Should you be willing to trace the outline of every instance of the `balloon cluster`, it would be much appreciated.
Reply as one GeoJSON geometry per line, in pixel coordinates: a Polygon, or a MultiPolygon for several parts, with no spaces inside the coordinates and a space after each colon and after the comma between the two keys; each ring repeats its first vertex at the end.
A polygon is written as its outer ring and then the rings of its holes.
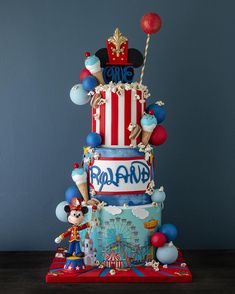
{"type": "Polygon", "coordinates": [[[89,102],[90,98],[91,97],[87,94],[91,91],[99,84],[99,82],[95,76],[95,73],[91,74],[94,69],[94,67],[99,70],[100,63],[99,58],[94,55],[92,56],[91,57],[89,52],[85,52],[85,56],[86,58],[85,63],[85,67],[80,73],[80,79],[81,83],[79,83],[73,86],[70,91],[70,97],[72,101],[72,102],[78,105],[83,105],[89,102]]]}
{"type": "Polygon", "coordinates": [[[172,224],[163,224],[159,229],[159,231],[152,234],[151,237],[150,241],[152,245],[153,246],[157,248],[156,255],[157,259],[162,263],[165,264],[169,264],[174,263],[177,259],[178,255],[178,251],[176,247],[174,246],[173,241],[177,238],[178,232],[176,227],[172,224]]]}
{"type": "Polygon", "coordinates": [[[149,143],[156,146],[162,145],[167,139],[167,132],[165,128],[161,125],[160,124],[164,121],[166,116],[166,112],[164,107],[164,103],[161,101],[156,101],[158,102],[149,105],[146,110],[149,112],[153,113],[157,120],[157,125],[154,129],[151,135],[149,143]]]}

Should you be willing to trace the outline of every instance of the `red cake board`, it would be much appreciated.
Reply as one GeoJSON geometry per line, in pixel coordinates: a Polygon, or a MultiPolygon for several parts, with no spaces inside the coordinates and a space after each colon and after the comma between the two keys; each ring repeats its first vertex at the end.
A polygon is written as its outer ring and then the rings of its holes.
{"type": "Polygon", "coordinates": [[[154,282],[152,283],[165,282],[184,283],[192,281],[192,275],[184,259],[180,250],[179,251],[179,256],[176,262],[167,266],[161,265],[159,267],[159,271],[155,271],[151,266],[137,265],[139,266],[133,266],[129,269],[115,269],[115,273],[113,276],[110,272],[111,268],[95,266],[86,266],[86,268],[81,270],[74,273],[68,273],[68,271],[64,270],[65,258],[62,257],[62,253],[63,249],[59,248],[56,253],[48,272],[46,276],[46,283],[86,283],[90,282],[95,283],[145,283],[154,282]]]}

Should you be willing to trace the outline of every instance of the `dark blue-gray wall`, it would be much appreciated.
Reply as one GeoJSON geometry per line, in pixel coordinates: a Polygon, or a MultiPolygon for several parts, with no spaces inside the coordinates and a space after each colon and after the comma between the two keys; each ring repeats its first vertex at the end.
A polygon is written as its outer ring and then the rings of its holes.
{"type": "Polygon", "coordinates": [[[152,102],[158,97],[165,101],[168,113],[165,124],[169,135],[167,143],[157,149],[157,185],[164,185],[167,195],[163,217],[164,222],[172,222],[178,226],[180,234],[176,244],[186,248],[235,248],[234,193],[234,168],[235,134],[234,129],[235,46],[234,1],[184,0],[132,1],[128,0],[86,1],[51,1],[47,0],[33,1],[0,1],[0,205],[0,250],[42,250],[55,248],[54,237],[68,227],[56,219],[54,211],[57,204],[64,199],[64,191],[72,182],[70,176],[73,163],[81,158],[86,135],[90,129],[90,106],[78,107],[69,100],[69,90],[79,79],[79,73],[83,66],[83,55],[86,50],[93,52],[105,45],[105,39],[112,34],[115,27],[119,26],[124,35],[128,35],[130,45],[143,51],[146,37],[139,27],[139,18],[147,11],[157,11],[161,16],[164,24],[160,33],[152,37],[144,79],[152,94],[152,102]]]}

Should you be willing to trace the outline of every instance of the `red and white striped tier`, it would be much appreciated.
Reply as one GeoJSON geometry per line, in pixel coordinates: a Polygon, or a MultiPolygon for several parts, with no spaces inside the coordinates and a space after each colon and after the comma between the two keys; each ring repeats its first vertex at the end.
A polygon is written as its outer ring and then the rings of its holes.
{"type": "Polygon", "coordinates": [[[130,144],[135,145],[134,146],[141,142],[141,136],[134,140],[129,140],[130,132],[128,129],[129,123],[136,124],[140,124],[140,120],[146,108],[146,98],[148,98],[148,93],[147,88],[143,85],[143,90],[134,88],[128,89],[116,90],[110,87],[106,89],[102,89],[98,88],[98,92],[106,102],[97,108],[92,108],[92,131],[100,134],[102,138],[102,146],[109,147],[130,147],[130,144]]]}

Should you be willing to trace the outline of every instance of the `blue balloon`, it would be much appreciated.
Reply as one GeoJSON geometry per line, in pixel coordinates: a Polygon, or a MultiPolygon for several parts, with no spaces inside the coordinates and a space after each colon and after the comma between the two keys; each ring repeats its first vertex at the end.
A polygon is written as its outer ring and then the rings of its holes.
{"type": "Polygon", "coordinates": [[[70,91],[70,97],[73,103],[75,103],[77,105],[83,105],[89,102],[90,98],[88,95],[87,91],[84,90],[82,84],[77,84],[73,86],[70,91]]]}
{"type": "Polygon", "coordinates": [[[71,203],[72,198],[75,197],[82,198],[82,196],[80,192],[77,187],[78,186],[73,185],[69,187],[68,187],[65,192],[65,198],[68,203],[71,203]]]}
{"type": "Polygon", "coordinates": [[[163,246],[158,248],[156,254],[157,259],[163,264],[169,264],[173,263],[177,260],[178,256],[178,251],[176,247],[174,246],[172,242],[171,243],[167,243],[163,246]]]}
{"type": "Polygon", "coordinates": [[[63,201],[59,203],[56,208],[55,213],[57,218],[62,222],[67,222],[67,214],[64,210],[64,207],[69,204],[67,201],[63,201]]]}
{"type": "Polygon", "coordinates": [[[82,83],[83,87],[84,90],[89,91],[93,90],[98,84],[98,83],[95,77],[91,76],[87,76],[87,77],[83,79],[82,83]]]}
{"type": "Polygon", "coordinates": [[[92,147],[94,148],[99,146],[100,144],[101,146],[102,140],[102,139],[100,135],[98,133],[94,132],[90,132],[87,137],[86,140],[87,145],[92,147]]]}
{"type": "Polygon", "coordinates": [[[152,195],[151,198],[152,201],[157,203],[161,203],[165,201],[166,195],[164,191],[160,189],[156,189],[152,195]]]}
{"type": "Polygon", "coordinates": [[[164,121],[166,116],[166,112],[164,107],[157,104],[150,104],[147,108],[147,113],[150,109],[151,110],[153,111],[155,116],[157,120],[158,125],[159,124],[164,121]]]}
{"type": "Polygon", "coordinates": [[[168,242],[173,241],[177,238],[178,232],[176,227],[172,224],[164,224],[160,227],[159,231],[165,235],[167,239],[168,242]]]}

